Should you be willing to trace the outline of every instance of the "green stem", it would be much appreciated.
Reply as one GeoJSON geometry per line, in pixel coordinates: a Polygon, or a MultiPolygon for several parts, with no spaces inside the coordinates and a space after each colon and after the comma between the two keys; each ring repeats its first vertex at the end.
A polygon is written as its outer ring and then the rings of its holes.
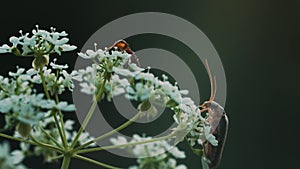
{"type": "Polygon", "coordinates": [[[65,152],[63,150],[57,147],[55,147],[49,144],[43,143],[35,139],[34,137],[30,135],[31,136],[29,136],[31,140],[39,146],[43,147],[44,148],[48,148],[54,151],[62,153],[65,152]]]}
{"type": "Polygon", "coordinates": [[[173,134],[171,134],[161,137],[156,138],[149,140],[142,141],[138,142],[129,143],[117,145],[107,146],[95,148],[86,149],[77,151],[76,153],[78,154],[85,153],[100,151],[105,150],[120,148],[134,146],[136,145],[149,143],[163,140],[169,139],[173,137],[173,134]]]}
{"type": "MultiPolygon", "coordinates": [[[[61,125],[62,129],[63,141],[62,139],[64,146],[65,144],[65,149],[68,145],[67,146],[66,133],[64,124],[62,112],[59,110],[59,114],[60,118],[59,118],[61,125]]],[[[55,98],[56,104],[60,103],[59,102],[59,99],[57,94],[56,93],[55,98]]]]}
{"type": "Polygon", "coordinates": [[[55,123],[58,129],[60,137],[61,137],[63,144],[64,148],[68,148],[67,147],[66,139],[62,131],[63,130],[60,125],[58,119],[55,112],[54,114],[53,112],[52,116],[54,117],[55,123]]]}
{"type": "Polygon", "coordinates": [[[53,44],[49,44],[51,45],[49,49],[45,54],[51,54],[49,53],[53,51],[51,50],[53,50],[55,46],[53,44]]]}
{"type": "Polygon", "coordinates": [[[57,160],[64,157],[63,153],[62,155],[59,155],[54,157],[50,157],[50,161],[57,160]]]}
{"type": "Polygon", "coordinates": [[[94,101],[91,107],[90,108],[90,109],[81,126],[71,145],[71,149],[72,147],[73,149],[76,144],[79,138],[83,131],[86,127],[92,116],[97,105],[99,98],[101,98],[104,92],[106,82],[106,78],[105,78],[103,83],[102,84],[98,93],[95,97],[94,101]]]}
{"type": "Polygon", "coordinates": [[[7,90],[5,90],[2,86],[1,84],[0,86],[0,90],[5,91],[3,92],[8,93],[7,90]]]}
{"type": "MultiPolygon", "coordinates": [[[[52,115],[55,121],[55,123],[58,129],[61,139],[63,143],[64,148],[67,148],[67,144],[66,137],[64,134],[64,131],[62,131],[61,127],[57,118],[56,113],[55,114],[52,110],[52,115]]],[[[43,73],[42,68],[38,69],[40,70],[39,73],[41,77],[43,88],[47,98],[49,100],[51,99],[50,96],[49,92],[46,85],[45,77],[43,73]]]]}
{"type": "Polygon", "coordinates": [[[38,145],[36,143],[26,140],[19,138],[18,138],[8,135],[1,133],[0,132],[0,137],[6,138],[12,140],[16,141],[23,142],[33,145],[38,145]]]}
{"type": "Polygon", "coordinates": [[[59,144],[61,143],[59,143],[55,140],[56,139],[52,137],[44,128],[40,127],[41,131],[54,143],[59,147],[61,148],[63,147],[59,144]]]}
{"type": "Polygon", "coordinates": [[[0,132],[0,137],[6,138],[12,140],[22,142],[33,145],[42,147],[47,149],[50,150],[62,153],[63,151],[60,149],[49,144],[42,144],[35,142],[30,141],[19,138],[18,138],[11,136],[1,133],[0,132]]]}
{"type": "Polygon", "coordinates": [[[63,160],[62,164],[61,169],[68,169],[69,167],[72,156],[68,155],[65,155],[63,159],[63,160]]]}
{"type": "MultiPolygon", "coordinates": [[[[66,149],[68,145],[67,144],[66,136],[63,118],[62,112],[59,109],[58,113],[60,118],[59,119],[61,127],[59,130],[60,130],[62,141],[65,149],[66,149]]],[[[55,87],[56,85],[57,87],[58,78],[59,80],[59,74],[60,72],[57,68],[56,73],[55,87]]],[[[59,98],[57,92],[55,95],[55,101],[57,105],[59,102],[59,98]]],[[[58,119],[56,123],[59,124],[58,121],[58,119]]]]}
{"type": "Polygon", "coordinates": [[[86,147],[92,144],[97,141],[101,140],[114,134],[122,130],[127,127],[131,124],[139,117],[141,113],[137,113],[137,114],[125,123],[121,125],[115,129],[100,136],[80,146],[73,150],[74,152],[81,149],[86,147]]]}
{"type": "Polygon", "coordinates": [[[75,158],[85,161],[95,164],[99,166],[100,166],[110,169],[122,169],[117,167],[116,167],[106,164],[102,163],[92,159],[82,156],[78,155],[74,155],[74,159],[75,158]]]}
{"type": "Polygon", "coordinates": [[[42,144],[26,140],[20,138],[16,138],[12,136],[7,135],[2,133],[0,133],[0,137],[6,138],[12,140],[22,142],[33,145],[42,147],[46,149],[62,153],[63,151],[60,149],[51,145],[47,144],[42,144]]]}
{"type": "Polygon", "coordinates": [[[45,76],[44,76],[42,68],[40,68],[39,71],[39,73],[41,77],[43,88],[46,95],[46,97],[49,101],[50,98],[50,95],[46,85],[45,78],[45,76]]]}

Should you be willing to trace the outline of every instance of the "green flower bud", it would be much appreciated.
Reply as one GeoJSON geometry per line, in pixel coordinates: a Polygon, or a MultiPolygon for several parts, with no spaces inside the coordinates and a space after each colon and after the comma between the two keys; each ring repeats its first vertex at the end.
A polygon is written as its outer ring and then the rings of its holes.
{"type": "Polygon", "coordinates": [[[12,53],[17,56],[22,56],[19,50],[20,49],[18,49],[15,47],[14,46],[11,50],[11,54],[12,53]]]}
{"type": "Polygon", "coordinates": [[[27,124],[23,122],[19,122],[17,126],[17,130],[20,134],[22,137],[26,138],[28,137],[30,133],[32,128],[31,125],[27,124]]]}
{"type": "Polygon", "coordinates": [[[40,68],[42,69],[42,68],[49,63],[49,55],[38,55],[40,56],[35,56],[35,58],[32,63],[32,65],[36,71],[37,70],[40,68]]]}

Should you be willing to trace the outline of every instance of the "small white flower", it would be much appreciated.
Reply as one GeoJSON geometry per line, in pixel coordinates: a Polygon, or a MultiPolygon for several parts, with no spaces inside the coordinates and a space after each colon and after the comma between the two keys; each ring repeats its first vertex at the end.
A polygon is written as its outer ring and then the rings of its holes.
{"type": "Polygon", "coordinates": [[[90,59],[96,57],[96,55],[92,55],[92,56],[82,53],[78,53],[78,57],[79,56],[85,59],[90,59]],[[93,56],[95,57],[92,57],[93,56]]]}
{"type": "Polygon", "coordinates": [[[40,36],[45,37],[49,35],[50,33],[47,31],[39,29],[37,30],[33,29],[32,32],[33,34],[37,36],[40,35],[40,36]]]}
{"type": "Polygon", "coordinates": [[[180,90],[180,93],[184,95],[186,95],[190,92],[187,90],[180,90]]]}
{"type": "Polygon", "coordinates": [[[128,143],[125,137],[121,136],[116,137],[118,138],[112,138],[111,137],[110,142],[115,145],[120,145],[127,144],[128,143]]]}
{"type": "Polygon", "coordinates": [[[47,36],[46,39],[51,43],[54,45],[62,45],[68,42],[70,40],[67,38],[58,39],[55,37],[47,36]]]}
{"type": "Polygon", "coordinates": [[[36,45],[36,41],[35,37],[28,38],[26,35],[26,38],[25,36],[23,40],[24,42],[19,43],[24,46],[32,46],[36,45]]]}
{"type": "Polygon", "coordinates": [[[119,75],[133,77],[135,76],[135,73],[130,71],[127,69],[120,68],[116,67],[113,67],[113,71],[119,75]]]}
{"type": "Polygon", "coordinates": [[[5,44],[1,46],[0,49],[0,53],[10,53],[11,51],[11,47],[10,47],[6,44],[5,44]]]}
{"type": "Polygon", "coordinates": [[[76,110],[75,105],[71,104],[66,103],[68,102],[62,101],[60,102],[56,105],[56,108],[59,110],[68,111],[72,111],[76,110]]]}
{"type": "Polygon", "coordinates": [[[127,64],[129,65],[129,69],[131,69],[136,72],[137,70],[137,72],[141,72],[145,70],[144,68],[139,67],[134,63],[129,63],[131,64],[127,64]]]}
{"type": "Polygon", "coordinates": [[[13,45],[13,47],[16,47],[19,43],[20,41],[18,40],[20,39],[14,36],[12,36],[12,38],[11,36],[9,40],[13,45]]]}
{"type": "Polygon", "coordinates": [[[9,76],[10,76],[14,77],[19,76],[23,73],[24,73],[25,69],[23,68],[18,68],[17,72],[15,72],[17,73],[9,72],[9,76]]]}
{"type": "Polygon", "coordinates": [[[89,95],[95,94],[97,90],[96,86],[92,84],[89,84],[85,82],[84,83],[80,83],[81,89],[80,91],[89,95]]]}
{"type": "Polygon", "coordinates": [[[146,73],[140,72],[142,73],[137,74],[135,78],[138,79],[136,80],[142,79],[152,82],[154,81],[155,77],[152,73],[146,73]]]}
{"type": "Polygon", "coordinates": [[[174,168],[175,167],[177,162],[176,161],[175,159],[171,158],[167,161],[167,165],[170,167],[174,168]]]}
{"type": "Polygon", "coordinates": [[[11,100],[11,98],[6,98],[0,101],[0,112],[5,113],[10,111],[14,105],[14,104],[11,100]]]}
{"type": "Polygon", "coordinates": [[[175,157],[179,159],[182,159],[186,158],[185,152],[184,151],[180,151],[177,147],[174,147],[170,149],[169,152],[175,157]]]}
{"type": "Polygon", "coordinates": [[[73,82],[72,79],[72,75],[73,71],[70,75],[67,71],[64,70],[60,73],[62,73],[64,77],[63,84],[66,88],[67,86],[69,90],[72,91],[73,91],[74,86],[75,87],[73,82]]]}
{"type": "Polygon", "coordinates": [[[25,156],[23,152],[19,150],[13,150],[15,151],[11,152],[11,154],[13,157],[13,162],[14,164],[18,164],[24,160],[25,156]]]}
{"type": "Polygon", "coordinates": [[[59,69],[60,70],[69,68],[68,67],[68,65],[67,64],[63,65],[59,65],[52,62],[51,61],[50,66],[54,69],[59,69]]]}
{"type": "MultiPolygon", "coordinates": [[[[78,140],[78,142],[81,146],[82,145],[86,143],[94,140],[95,138],[90,136],[88,132],[83,132],[80,136],[78,140]]],[[[77,132],[73,132],[72,137],[71,141],[72,140],[74,140],[77,134],[77,132]]],[[[96,146],[96,143],[93,143],[88,146],[89,147],[91,147],[96,146]]]]}
{"type": "Polygon", "coordinates": [[[216,140],[216,138],[211,132],[211,127],[209,126],[205,126],[204,128],[204,132],[201,136],[200,134],[200,139],[199,137],[198,142],[200,145],[203,141],[201,140],[206,140],[212,144],[213,146],[217,146],[218,144],[218,140],[216,140]]]}
{"type": "Polygon", "coordinates": [[[211,161],[204,156],[203,155],[201,159],[202,167],[204,169],[210,169],[209,165],[208,165],[210,162],[211,161]]]}
{"type": "Polygon", "coordinates": [[[178,106],[183,112],[184,110],[184,112],[189,114],[191,111],[190,107],[188,105],[184,104],[179,104],[178,106]]]}
{"type": "Polygon", "coordinates": [[[25,153],[29,150],[29,144],[27,144],[23,142],[19,144],[21,145],[20,146],[21,150],[15,150],[11,152],[11,154],[14,160],[13,161],[14,164],[18,164],[22,162],[25,158],[26,157],[25,153]]]}
{"type": "Polygon", "coordinates": [[[182,98],[181,103],[183,104],[190,105],[194,105],[194,102],[191,98],[187,97],[183,97],[185,98],[182,98]]]}
{"type": "Polygon", "coordinates": [[[65,44],[64,44],[59,47],[63,50],[62,51],[66,52],[67,51],[72,51],[76,49],[77,49],[77,47],[73,45],[65,44]]]}
{"type": "Polygon", "coordinates": [[[183,141],[186,136],[190,131],[191,129],[189,125],[189,123],[183,122],[181,122],[177,127],[172,129],[174,131],[172,132],[175,137],[174,145],[178,144],[179,142],[183,141]]]}

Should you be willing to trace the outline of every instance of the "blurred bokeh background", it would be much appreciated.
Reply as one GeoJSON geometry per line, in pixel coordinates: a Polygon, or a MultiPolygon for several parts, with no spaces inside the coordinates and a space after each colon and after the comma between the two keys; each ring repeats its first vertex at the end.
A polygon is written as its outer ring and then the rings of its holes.
{"type": "MultiPolygon", "coordinates": [[[[19,30],[29,31],[37,24],[44,28],[54,26],[69,33],[71,42],[81,48],[89,37],[97,30],[110,21],[132,13],[153,11],[174,14],[191,22],[200,28],[211,41],[218,52],[225,70],[227,81],[227,100],[225,108],[230,119],[229,133],[222,162],[220,169],[263,169],[298,168],[299,150],[299,113],[298,105],[300,92],[299,68],[300,14],[300,1],[292,0],[285,1],[273,0],[243,0],[209,1],[200,0],[184,1],[100,1],[53,1],[2,1],[0,13],[1,20],[0,35],[0,44],[8,43],[9,36],[18,34],[19,30]]],[[[184,58],[188,54],[192,56],[192,52],[182,44],[173,39],[157,35],[146,34],[132,37],[127,39],[133,50],[137,50],[150,47],[155,47],[169,50],[182,57],[201,78],[201,101],[209,98],[209,82],[204,68],[200,61],[192,61],[184,58]]],[[[32,59],[6,55],[0,55],[0,62],[1,75],[5,75],[11,70],[15,70],[17,65],[30,68],[32,59]]],[[[119,165],[123,167],[134,164],[136,160],[123,158],[105,152],[89,154],[89,156],[107,163],[119,165]]],[[[187,150],[188,158],[182,161],[192,169],[201,168],[200,159],[191,153],[185,144],[181,142],[180,147],[187,150]]],[[[44,164],[40,158],[31,158],[24,162],[34,169],[40,168],[53,169],[59,168],[59,164],[44,164]]],[[[76,60],[76,52],[71,52],[61,57],[59,62],[65,62],[69,64],[71,70],[76,60]]],[[[99,167],[81,161],[73,160],[70,169],[84,168],[95,169],[99,167]]],[[[70,93],[63,96],[67,101],[72,99],[70,93]]],[[[75,114],[66,116],[77,119],[75,114]]]]}

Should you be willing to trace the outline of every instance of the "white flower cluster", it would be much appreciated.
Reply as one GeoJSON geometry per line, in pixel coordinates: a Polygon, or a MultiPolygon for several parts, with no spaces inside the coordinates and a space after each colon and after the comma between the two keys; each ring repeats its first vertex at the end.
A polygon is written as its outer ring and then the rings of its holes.
{"type": "Polygon", "coordinates": [[[0,112],[7,114],[11,114],[9,115],[13,118],[14,116],[17,120],[27,124],[33,125],[37,124],[42,117],[43,117],[42,107],[43,103],[47,100],[43,100],[43,94],[36,95],[34,94],[30,95],[26,95],[20,94],[22,95],[13,95],[4,99],[0,101],[0,112]]]}
{"type": "MultiPolygon", "coordinates": [[[[103,65],[108,61],[109,62],[113,61],[115,65],[113,66],[125,65],[125,64],[131,56],[132,55],[125,53],[127,52],[111,51],[111,55],[108,51],[100,49],[97,49],[93,50],[88,50],[84,53],[81,52],[77,54],[84,59],[92,59],[96,62],[103,65]],[[119,65],[117,64],[116,60],[120,60],[119,65]]],[[[96,44],[95,47],[96,49],[96,44]]]]}
{"type": "MultiPolygon", "coordinates": [[[[133,85],[127,86],[126,91],[126,97],[133,100],[144,102],[150,99],[151,103],[146,110],[141,109],[142,112],[147,112],[150,114],[155,115],[157,110],[153,107],[153,103],[163,104],[172,109],[175,113],[173,117],[178,126],[172,130],[175,136],[176,136],[175,143],[176,144],[182,141],[186,137],[191,145],[193,146],[198,143],[198,144],[202,145],[203,142],[207,140],[213,145],[217,145],[217,141],[213,135],[209,132],[204,132],[209,130],[210,128],[209,124],[206,123],[206,119],[201,116],[200,109],[195,104],[191,98],[184,96],[188,94],[188,90],[179,90],[178,86],[170,83],[165,75],[163,76],[163,80],[160,80],[151,73],[148,72],[146,73],[139,71],[129,71],[128,69],[120,68],[114,68],[113,71],[121,76],[125,76],[129,78],[133,78],[138,82],[133,85]]],[[[140,107],[142,107],[142,103],[140,107]]]]}
{"type": "MultiPolygon", "coordinates": [[[[62,101],[57,104],[52,100],[47,100],[43,99],[44,95],[42,94],[36,94],[26,95],[22,94],[20,95],[13,95],[1,100],[0,101],[0,112],[5,114],[5,116],[6,124],[5,129],[15,126],[20,122],[23,124],[27,124],[29,127],[33,125],[37,125],[42,118],[44,118],[45,110],[45,109],[52,110],[69,111],[73,111],[75,110],[75,106],[71,104],[70,106],[67,102],[62,101]]],[[[26,134],[21,133],[25,138],[26,134]]],[[[31,131],[26,131],[27,134],[31,131]]],[[[20,128],[19,126],[19,129],[22,129],[22,127],[20,128]]],[[[18,131],[21,132],[20,130],[18,131]]]]}
{"type": "MultiPolygon", "coordinates": [[[[52,95],[58,94],[58,95],[63,93],[64,92],[66,88],[70,91],[72,92],[74,87],[74,85],[72,79],[72,72],[71,74],[64,70],[68,68],[68,65],[59,65],[55,63],[56,59],[54,59],[54,62],[51,62],[50,65],[53,68],[51,69],[46,69],[46,67],[43,68],[43,73],[45,77],[45,81],[47,85],[47,89],[49,90],[52,95]],[[56,70],[56,72],[51,72],[54,70],[56,70]]],[[[31,78],[37,83],[41,83],[42,80],[41,79],[40,75],[35,71],[36,74],[31,78]]],[[[32,68],[31,71],[34,71],[32,68]]]]}
{"type": "Polygon", "coordinates": [[[25,94],[29,94],[33,92],[31,82],[31,76],[27,74],[23,74],[25,70],[24,68],[18,68],[17,66],[17,72],[13,73],[14,72],[9,72],[9,76],[12,76],[10,77],[6,77],[0,76],[0,100],[9,96],[14,95],[25,94]]]}
{"type": "MultiPolygon", "coordinates": [[[[22,68],[17,67],[17,71],[15,72],[9,72],[9,74],[10,78],[6,77],[0,76],[0,99],[4,98],[7,96],[23,94],[29,94],[33,92],[33,84],[41,84],[42,82],[41,78],[38,72],[32,68],[26,71],[22,68]]],[[[46,85],[47,83],[47,88],[53,95],[56,94],[62,94],[62,91],[63,93],[67,87],[69,91],[73,91],[74,85],[72,79],[72,74],[70,74],[66,71],[67,65],[58,65],[54,62],[50,64],[52,68],[53,69],[48,69],[44,66],[43,71],[45,77],[46,85]],[[56,73],[52,72],[54,70],[51,70],[56,68],[56,73]]]]}
{"type": "Polygon", "coordinates": [[[18,163],[16,165],[15,160],[16,160],[13,155],[10,155],[10,148],[8,143],[2,143],[4,144],[0,144],[0,168],[3,169],[24,169],[28,168],[26,167],[22,164],[18,163]]]}
{"type": "Polygon", "coordinates": [[[126,98],[140,102],[138,108],[142,116],[153,117],[157,114],[157,110],[154,106],[161,105],[166,106],[174,111],[174,120],[177,122],[178,126],[173,129],[173,133],[176,137],[175,144],[181,142],[185,137],[192,146],[198,144],[202,145],[203,142],[207,140],[214,145],[217,145],[217,141],[213,135],[205,132],[209,126],[205,118],[201,116],[199,107],[195,104],[191,98],[184,96],[188,94],[188,90],[180,90],[176,84],[174,85],[169,82],[167,76],[163,75],[163,81],[150,72],[150,67],[146,73],[144,69],[139,67],[132,63],[128,63],[130,56],[124,52],[113,51],[111,54],[100,49],[98,50],[89,50],[85,53],[79,53],[80,56],[85,59],[90,59],[94,61],[93,65],[84,69],[78,70],[73,77],[76,80],[80,81],[81,91],[87,94],[96,94],[104,80],[108,76],[105,93],[108,100],[117,95],[125,94],[126,98]],[[103,75],[103,72],[109,72],[110,76],[103,75]],[[124,67],[125,62],[129,64],[125,67],[124,67]]]}
{"type": "Polygon", "coordinates": [[[76,49],[78,47],[71,45],[67,44],[69,40],[69,39],[65,37],[68,35],[65,31],[60,32],[56,32],[55,28],[51,27],[51,32],[49,32],[45,30],[39,29],[38,25],[35,27],[37,28],[32,30],[32,34],[30,37],[30,33],[25,33],[24,35],[21,29],[20,32],[21,36],[17,37],[13,36],[8,40],[12,43],[12,46],[5,44],[0,47],[0,53],[13,53],[17,55],[27,56],[30,55],[37,54],[42,55],[54,53],[58,53],[60,55],[62,51],[71,51],[76,49]],[[20,46],[21,46],[22,52],[22,54],[18,48],[20,46]]]}
{"type": "Polygon", "coordinates": [[[113,50],[111,54],[105,50],[99,49],[93,50],[88,50],[84,53],[78,53],[79,56],[85,59],[92,59],[95,63],[90,66],[86,67],[85,69],[81,69],[73,72],[73,79],[80,82],[81,92],[92,95],[98,93],[97,88],[98,90],[106,77],[108,81],[106,84],[105,88],[107,95],[108,101],[114,96],[119,95],[124,93],[124,87],[130,83],[125,79],[121,79],[116,75],[112,75],[113,69],[117,67],[121,67],[127,63],[131,55],[124,52],[114,51],[113,50]]]}
{"type": "Polygon", "coordinates": [[[42,68],[49,63],[49,55],[55,53],[61,55],[61,52],[72,51],[76,49],[76,46],[67,44],[69,40],[66,36],[69,35],[64,31],[60,32],[56,32],[55,28],[51,27],[51,32],[44,30],[40,29],[37,25],[36,28],[32,30],[32,35],[29,33],[22,34],[24,33],[20,30],[21,36],[17,37],[13,36],[8,40],[12,43],[12,46],[5,44],[0,47],[0,53],[12,53],[18,56],[32,56],[36,58],[32,61],[32,66],[37,70],[42,68]]]}
{"type": "MultiPolygon", "coordinates": [[[[131,169],[138,169],[149,168],[170,169],[186,169],[186,166],[181,164],[182,165],[177,165],[176,159],[182,159],[186,158],[184,151],[181,151],[176,147],[171,146],[167,141],[163,140],[162,141],[158,141],[144,144],[139,144],[129,148],[126,150],[128,151],[138,158],[137,163],[138,161],[139,166],[132,166],[128,168],[131,169]]],[[[145,141],[153,139],[152,137],[142,137],[136,134],[135,134],[132,139],[133,140],[127,141],[125,137],[119,136],[116,138],[111,138],[111,142],[115,145],[120,145],[130,143],[135,143],[143,141],[145,141]]]]}
{"type": "MultiPolygon", "coordinates": [[[[56,104],[56,102],[52,100],[45,100],[43,94],[36,94],[36,91],[31,88],[33,88],[33,84],[37,83],[37,84],[41,83],[41,78],[37,71],[33,69],[30,69],[26,72],[24,68],[18,68],[17,72],[9,72],[10,78],[0,76],[0,112],[5,114],[6,125],[5,129],[11,128],[20,122],[30,125],[35,125],[44,117],[45,109],[51,110],[51,109],[63,111],[75,111],[75,106],[63,101],[56,104]]],[[[44,68],[44,72],[48,90],[52,93],[56,92],[60,94],[68,87],[71,91],[74,87],[72,82],[71,75],[64,70],[58,70],[58,74],[51,73],[51,69],[44,68]],[[58,78],[57,75],[61,75],[58,78]]]]}
{"type": "Polygon", "coordinates": [[[129,87],[129,83],[127,79],[119,79],[121,78],[117,75],[115,74],[113,75],[112,75],[110,80],[107,84],[106,82],[105,90],[106,88],[107,100],[110,101],[111,101],[112,98],[116,96],[118,96],[125,93],[126,92],[125,89],[128,85],[129,87]]]}
{"type": "Polygon", "coordinates": [[[100,72],[105,70],[106,72],[111,73],[114,66],[115,67],[120,67],[126,64],[131,56],[132,55],[125,53],[127,52],[111,51],[111,53],[105,50],[100,49],[96,49],[96,44],[95,46],[95,50],[88,50],[84,53],[78,53],[79,56],[85,59],[90,59],[94,61],[98,66],[98,69],[100,72]]]}
{"type": "Polygon", "coordinates": [[[97,87],[98,89],[100,88],[101,80],[98,74],[97,69],[97,65],[95,64],[91,65],[93,66],[89,66],[84,69],[80,69],[76,71],[74,71],[72,78],[75,80],[80,82],[81,92],[85,93],[86,94],[95,94],[97,91],[97,87]]]}

